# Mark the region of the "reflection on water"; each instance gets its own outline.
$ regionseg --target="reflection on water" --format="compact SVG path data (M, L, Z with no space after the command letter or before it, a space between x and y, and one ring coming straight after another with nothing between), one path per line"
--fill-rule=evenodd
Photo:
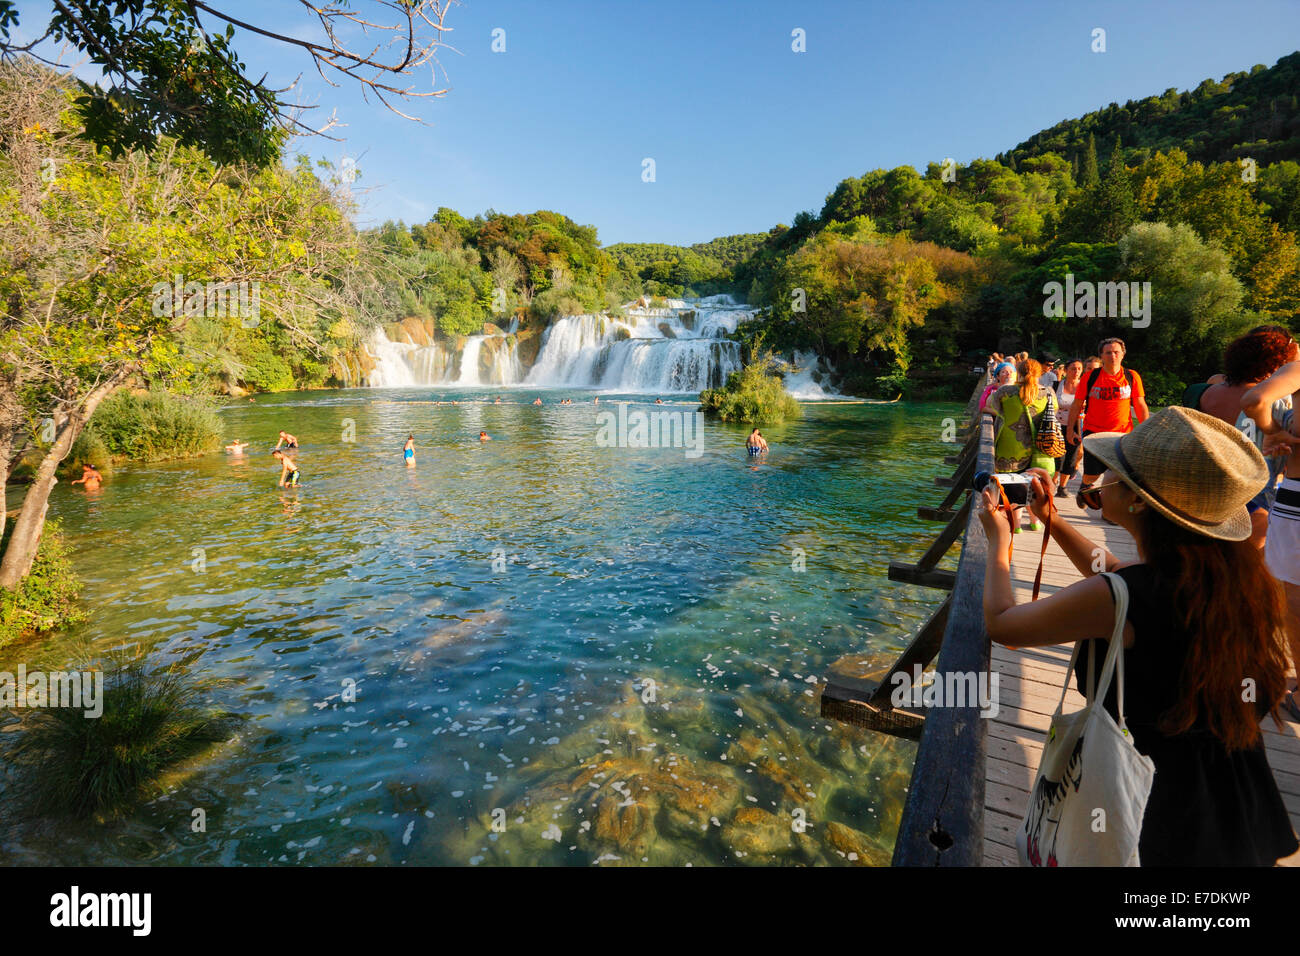
M684 864L887 863L914 756L914 745L819 719L818 678L841 655L896 652L939 600L934 593L887 583L887 561L929 543L915 507L932 503L946 406L810 406L803 421L765 430L773 452L755 468L742 450L746 428L708 424L700 458L672 449L599 448L595 407L583 393L512 394L503 405L478 403L484 392L349 391L288 394L225 410L226 435L255 441L245 453L118 469L95 499L61 484L51 498L85 580L90 619L72 632L0 652L0 668L141 644L158 664L181 661L197 673L227 679L217 703L247 716L236 739L167 779L167 792L115 826L7 824L0 836L0 859L20 863ZM300 488L277 489L278 463L268 453L280 428L299 436ZM417 467L403 466L402 444L414 432ZM207 833L190 831L193 809L205 809Z

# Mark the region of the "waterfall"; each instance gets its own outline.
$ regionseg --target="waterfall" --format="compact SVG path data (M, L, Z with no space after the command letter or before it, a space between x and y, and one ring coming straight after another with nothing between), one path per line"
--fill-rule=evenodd
M463 347L460 364L460 374L456 384L463 386L479 386L479 355L485 337L481 335L469 336Z
M668 298L662 307L652 307L643 299L625 306L623 315L579 315L558 317L543 334L530 368L520 356L519 338L535 333L517 333L518 320L511 321L510 332L467 336L459 349L408 323L392 332L404 341L391 341L383 328L377 329L367 349L374 363L366 384L376 387L527 385L592 388L636 392L690 393L724 384L729 373L742 367L739 346L725 337L753 317L755 311L724 294L691 301Z
M694 392L723 384L728 374L742 366L739 345L724 338L740 324L753 318L754 310L738 305L727 296L714 296L693 303L671 299L663 309L634 304L623 317L598 315L567 316L556 320L545 334L538 358L525 380L529 384L549 386L590 387L638 392Z

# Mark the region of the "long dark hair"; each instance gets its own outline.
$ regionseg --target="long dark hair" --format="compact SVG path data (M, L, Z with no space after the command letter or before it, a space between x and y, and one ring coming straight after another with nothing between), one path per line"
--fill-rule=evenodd
M1169 616L1191 636L1180 677L1180 700L1161 717L1159 728L1164 734L1183 734L1203 718L1205 725L1230 750L1249 748L1258 742L1261 703L1280 728L1277 709L1285 690L1287 655L1285 644L1285 599L1280 584L1270 575L1260 550L1247 541L1223 541L1192 532L1149 507L1144 510L1141 528L1147 565L1153 571L1157 594L1169 600ZM1247 680L1254 681L1254 695L1246 695Z

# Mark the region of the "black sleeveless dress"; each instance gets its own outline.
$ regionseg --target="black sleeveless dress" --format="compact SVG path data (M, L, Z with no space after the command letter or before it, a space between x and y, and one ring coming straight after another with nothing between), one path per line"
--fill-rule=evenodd
M1124 652L1126 718L1137 750L1152 759L1156 770L1139 841L1139 855L1142 866L1269 866L1300 848L1272 773L1262 740L1254 748L1230 752L1203 726L1203 718L1185 734L1170 737L1157 730L1158 718L1177 701L1182 664L1190 637L1170 620L1170 600L1159 596L1149 567L1135 564L1117 571L1129 588L1130 602L1127 618L1135 629L1135 644ZM1076 685L1081 695L1086 693L1088 642L1083 643L1075 669ZM1114 681L1103 704L1113 718L1118 714ZM1107 647L1106 640L1098 640L1095 665L1100 669Z

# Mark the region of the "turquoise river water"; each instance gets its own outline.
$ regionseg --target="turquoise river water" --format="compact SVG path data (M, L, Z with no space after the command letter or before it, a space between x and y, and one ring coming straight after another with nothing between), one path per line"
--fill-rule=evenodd
M887 582L888 561L919 554L939 528L916 518L916 506L938 503L943 421L958 405L806 405L804 419L766 431L772 453L756 464L743 453L744 427L707 423L701 449L602 447L597 415L629 399L636 410L694 413L694 402L653 406L653 398L553 391L503 391L503 405L486 404L483 390L421 389L294 392L224 409L225 435L255 442L243 459L219 453L182 461L119 468L96 496L60 483L51 499L83 578L90 620L69 632L0 651L0 668L139 648L152 666L179 663L198 676L220 679L213 700L242 717L236 736L169 777L165 790L118 823L6 822L0 830L0 859L9 864L708 865L888 863L916 747L818 718L819 677L841 656L863 655L887 664L941 599L937 592ZM279 491L270 447L281 427L300 437L301 488ZM404 468L400 451L409 431L416 437L416 468ZM192 830L195 808L204 809L206 831Z

